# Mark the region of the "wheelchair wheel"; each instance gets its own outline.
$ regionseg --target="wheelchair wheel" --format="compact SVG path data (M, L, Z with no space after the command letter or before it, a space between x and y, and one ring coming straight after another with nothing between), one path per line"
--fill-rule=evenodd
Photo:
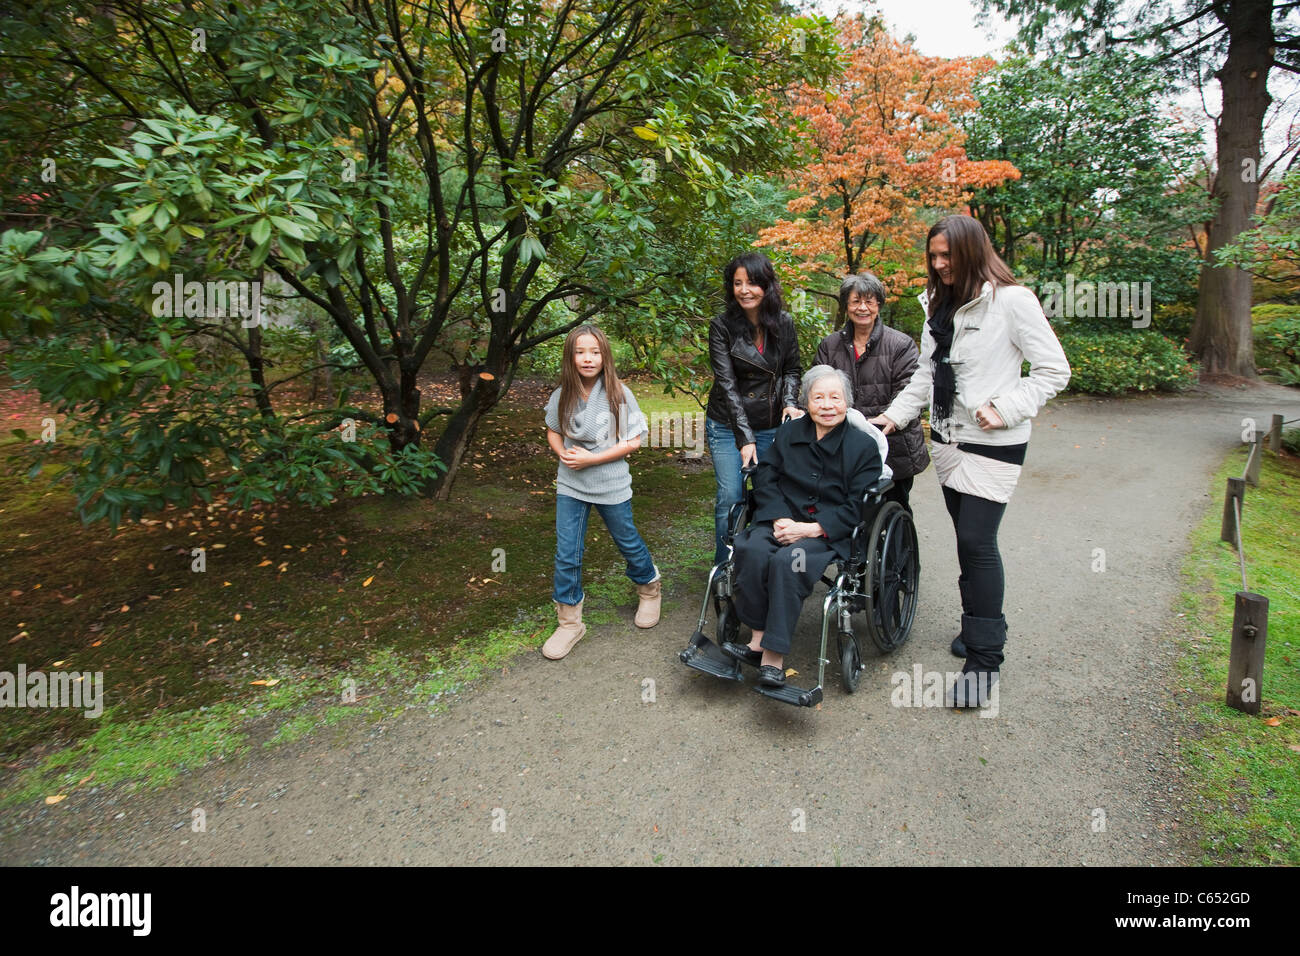
M859 685L862 668L860 654L856 640L851 635L847 641L841 641L841 674L845 689L849 693L855 692Z
M867 623L873 641L882 652L888 653L902 645L908 638L916 614L919 584L919 551L914 523L906 510L898 502L889 501L881 507L874 521L868 543L866 569Z
M733 601L730 597L722 598L715 597L715 606L717 626L716 639L719 647L726 642L738 642L739 637L740 623Z

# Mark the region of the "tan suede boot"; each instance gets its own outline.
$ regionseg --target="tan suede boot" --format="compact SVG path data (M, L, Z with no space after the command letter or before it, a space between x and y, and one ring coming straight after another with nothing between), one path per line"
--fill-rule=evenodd
M652 582L635 586L639 599L638 607L634 620L635 625L640 628L652 628L659 622L661 605L661 577L656 577Z
M556 660L564 658L585 634L586 628L581 619L583 601L573 605L565 605L555 602L559 625L542 648L543 655L549 659Z

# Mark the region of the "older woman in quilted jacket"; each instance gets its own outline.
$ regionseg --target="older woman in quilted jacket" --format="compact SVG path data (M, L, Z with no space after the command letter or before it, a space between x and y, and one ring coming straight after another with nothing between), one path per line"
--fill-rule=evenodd
M882 282L872 273L849 275L843 280L839 294L840 309L848 317L845 326L822 340L816 354L816 364L825 364L844 372L853 385L852 406L869 419L882 413L908 384L918 364L920 350L907 333L885 326L881 313L885 304L886 291ZM919 418L903 429L888 436L889 450L887 464L893 473L893 486L885 498L897 501L910 512L909 496L915 476L927 468L930 461Z

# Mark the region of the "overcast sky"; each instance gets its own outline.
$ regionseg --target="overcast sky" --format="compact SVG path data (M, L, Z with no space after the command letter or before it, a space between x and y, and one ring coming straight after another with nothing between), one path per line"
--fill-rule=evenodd
M877 0L873 3L856 0L812 0L813 7L830 17L840 10L855 12L874 7L881 14L895 36L902 37L910 33L916 38L916 49L925 55L946 57L992 55L1001 58L1003 45L1016 33L1014 25L996 13L991 14L988 29L975 26L977 0ZM1294 77L1275 70L1270 79L1270 90L1283 118L1295 117L1300 97L1300 82ZM1193 121L1199 122L1205 128L1207 149L1213 152L1213 127L1203 113L1200 98L1194 91L1182 91L1176 102ZM1276 155L1286 141L1286 119L1277 120L1270 114L1271 128L1266 134L1266 162ZM1219 84L1211 82L1206 88L1206 105L1212 112L1218 112Z
M996 37L990 40L983 29L975 27L976 0L878 0L873 6L879 10L895 35L901 37L909 33L915 35L919 52L927 55L948 57L971 56L998 52L1004 43L1014 35L1015 29L995 13L990 19ZM817 8L831 17L840 9L856 13L873 5L855 0L817 0Z

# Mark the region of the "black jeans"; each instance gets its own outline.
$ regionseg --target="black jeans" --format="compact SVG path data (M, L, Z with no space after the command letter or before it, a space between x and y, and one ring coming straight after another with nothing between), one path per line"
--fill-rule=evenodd
M997 531L1007 504L960 492L941 485L948 512L952 518L957 539L957 549L961 574L965 579L970 602L970 614L974 617L997 619L1002 616L1005 583L1003 566L997 542Z
M803 538L789 545L780 545L775 538L771 523L754 523L734 538L736 582L734 599L739 620L753 629L765 632L760 644L763 648L782 655L789 652L803 602L811 592L835 554L825 538Z
M882 498L886 501L896 501L910 514L912 514L909 499L915 476L899 479L894 477L892 486Z

